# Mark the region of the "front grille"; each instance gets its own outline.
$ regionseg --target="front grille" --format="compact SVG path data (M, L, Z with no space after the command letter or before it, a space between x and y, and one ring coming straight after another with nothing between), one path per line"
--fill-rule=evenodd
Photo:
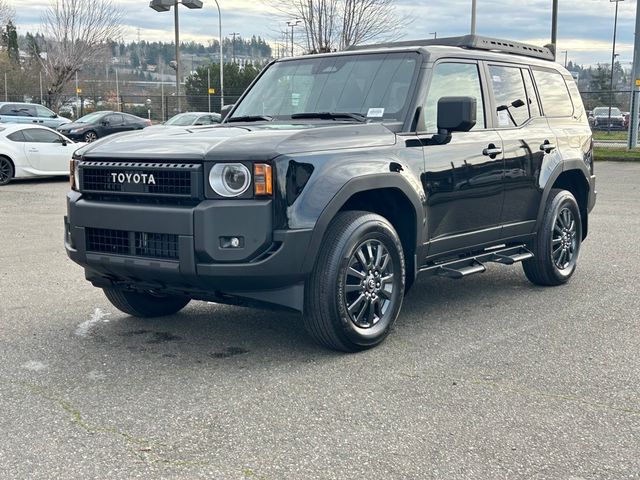
M103 192L112 194L193 198L199 198L201 189L200 185L201 165L197 164L180 163L176 164L127 162L85 161L80 163L80 190L84 192Z
M119 255L130 255L134 256L177 260L179 256L178 235L140 232L132 232L117 230L90 228L85 228L86 249L88 252L105 253Z
M129 233L125 231L91 228L86 228L86 247L87 251L125 255L130 254L129 239Z
M177 235L169 234L145 233L135 232L135 255L138 256L159 258L178 259L178 239Z

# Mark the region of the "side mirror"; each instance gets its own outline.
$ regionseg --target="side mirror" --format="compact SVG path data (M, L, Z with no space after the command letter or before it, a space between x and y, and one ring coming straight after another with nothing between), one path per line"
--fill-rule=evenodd
M231 105L225 105L221 110L221 121L223 121L227 116L234 106L234 104L229 104Z
M443 97L438 101L437 125L440 134L449 134L452 132L469 132L476 124L477 100L472 97Z

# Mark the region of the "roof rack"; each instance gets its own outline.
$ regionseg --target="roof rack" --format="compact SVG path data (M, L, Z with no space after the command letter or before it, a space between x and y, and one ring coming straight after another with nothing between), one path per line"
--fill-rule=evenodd
M451 37L432 39L414 40L370 45L354 46L348 48L348 50L360 50L376 48L411 47L412 46L430 46L434 45L458 47L468 49L492 51L504 53L508 53L547 60L555 61L555 56L549 48L545 47L540 47L528 44L513 41L475 35L464 35L466 36Z

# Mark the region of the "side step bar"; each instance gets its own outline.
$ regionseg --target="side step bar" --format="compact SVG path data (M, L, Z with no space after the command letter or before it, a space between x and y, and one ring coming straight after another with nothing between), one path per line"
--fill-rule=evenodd
M525 245L519 245L517 246L507 247L481 253L471 256L448 261L420 268L419 272L425 272L454 279L460 279L473 274L486 271L486 267L484 263L491 262L509 265L533 258L533 253L527 249Z

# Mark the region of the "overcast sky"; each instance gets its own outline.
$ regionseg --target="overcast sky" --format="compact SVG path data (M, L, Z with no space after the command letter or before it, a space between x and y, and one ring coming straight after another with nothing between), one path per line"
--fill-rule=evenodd
M581 64L610 63L615 5L608 0L560 0L558 51L567 50L569 59ZM529 42L542 45L550 42L550 29L552 0L477 0L478 6L477 30L479 34ZM431 38L434 31L439 37L469 33L471 0L397 0L397 12L413 19L403 39ZM223 36L236 31L243 36L260 35L273 44L280 39L287 19L270 7L268 0L218 0L222 10ZM157 13L148 7L148 0L114 0L125 12L126 31L125 41L136 40L139 30L141 39L151 41L171 41L173 37L173 13ZM204 43L219 36L217 12L214 0L204 0L203 10L190 10L180 6L181 40L195 40ZM619 59L626 67L632 62L636 4L637 0L620 1L618 24L617 51L620 55ZM42 12L52 0L10 0L16 11L18 30L22 33L38 31ZM563 59L564 53L558 56Z

